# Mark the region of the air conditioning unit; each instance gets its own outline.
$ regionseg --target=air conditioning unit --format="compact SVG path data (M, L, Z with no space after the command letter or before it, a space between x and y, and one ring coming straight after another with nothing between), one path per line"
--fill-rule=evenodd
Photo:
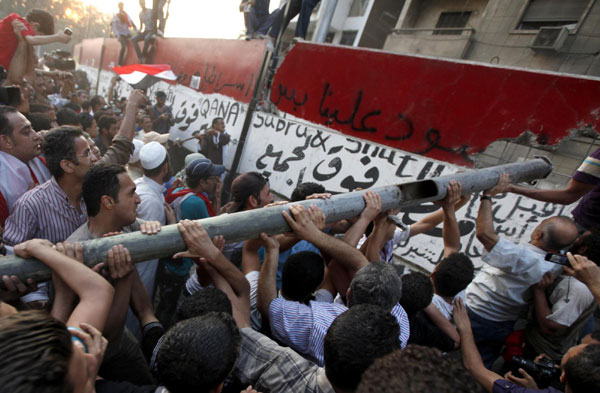
M550 50L559 51L563 46L568 36L569 32L567 27L561 26L563 27L541 27L538 32L531 46L532 49L537 50Z

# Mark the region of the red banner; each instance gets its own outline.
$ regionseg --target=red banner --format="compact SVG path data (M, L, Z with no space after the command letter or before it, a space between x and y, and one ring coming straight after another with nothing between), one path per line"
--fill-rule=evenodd
M469 62L437 59L396 54L373 50L306 43L298 43L287 54L274 79L271 90L271 99L280 110L353 136L444 161L470 166L469 155L482 151L493 141L504 138L515 138L528 130L537 135L537 141L542 144L555 144L569 134L570 130L590 126L598 130L600 122L600 79L487 65Z

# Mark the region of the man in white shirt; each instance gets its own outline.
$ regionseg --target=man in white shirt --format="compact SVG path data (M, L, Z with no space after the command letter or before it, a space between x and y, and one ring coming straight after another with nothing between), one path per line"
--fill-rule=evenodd
M492 197L507 190L510 183L508 175L503 173L496 186L483 192L476 224L477 237L487 252L483 259L486 263L466 290L466 301L476 343L486 367L490 368L500 351L505 339L513 330L514 324L522 310L531 302L530 286L540 281L546 272L558 275L562 269L560 265L553 264L544 260L546 252L558 253L574 242L578 234L577 228L571 219L563 216L552 217L543 221L534 229L528 244L516 244L499 237L493 226Z
M169 159L166 149L159 142L150 142L142 147L140 151L140 159L144 173L143 177L139 178L135 181L136 187L136 191L142 201L137 208L137 217L146 221L158 221L163 225L175 223L175 218L172 209L165 207L165 202L163 192L163 183L170 178ZM142 265L137 264L138 271L151 297L153 296L153 292L158 260L154 260L151 262L147 262Z
M121 48L118 61L118 65L123 65L125 56L127 51L128 40L131 38L130 28L132 27L136 29L135 25L128 14L123 9L124 5L122 1L118 3L119 12L114 15L111 21L112 30L115 36L119 41L121 45Z

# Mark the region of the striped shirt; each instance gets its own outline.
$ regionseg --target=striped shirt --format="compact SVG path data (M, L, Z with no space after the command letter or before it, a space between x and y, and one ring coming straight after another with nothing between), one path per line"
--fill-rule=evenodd
M320 366L324 366L324 342L327 331L337 317L349 309L342 304L311 301L308 305L278 297L272 301L269 307L269 318L273 336L282 343L289 346L307 357ZM402 349L406 347L410 332L409 322L406 312L398 303L391 312L396 318L400 327L400 341Z
M291 349L280 346L272 340L250 328L244 328L239 330L241 335L240 353L231 374L245 386L251 384L258 391L275 393L292 392L319 393L331 393L335 392L325 373L324 369L307 360Z
M34 238L46 239L53 243L61 242L65 240L80 226L87 221L87 210L82 197L80 203L81 211L77 210L70 202L66 194L60 187L53 176L52 178L41 185L25 193L22 197L18 199L11 214L6 221L6 225L4 233L4 241L9 245L15 245Z

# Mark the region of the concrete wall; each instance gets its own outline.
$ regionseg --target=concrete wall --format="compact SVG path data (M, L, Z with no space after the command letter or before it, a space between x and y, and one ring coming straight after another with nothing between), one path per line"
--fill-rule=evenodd
M476 30L466 52L462 58L481 62L596 76L600 75L600 57L597 52L600 47L600 2L590 0L590 6L575 29L571 32L560 52L548 51L534 51L530 47L538 31L515 30L529 0L482 0L468 2L467 10L474 11L468 25ZM405 9L395 28L434 28L441 12L446 11L460 10L465 3L447 0L436 0L416 1L406 1ZM415 53L423 53L439 56L448 56L448 48L444 49L448 36L433 36L430 32L415 45L414 38L407 37L408 33L403 32L400 36L393 34L389 36L384 49L392 51ZM452 57L456 57L455 51L451 51Z

